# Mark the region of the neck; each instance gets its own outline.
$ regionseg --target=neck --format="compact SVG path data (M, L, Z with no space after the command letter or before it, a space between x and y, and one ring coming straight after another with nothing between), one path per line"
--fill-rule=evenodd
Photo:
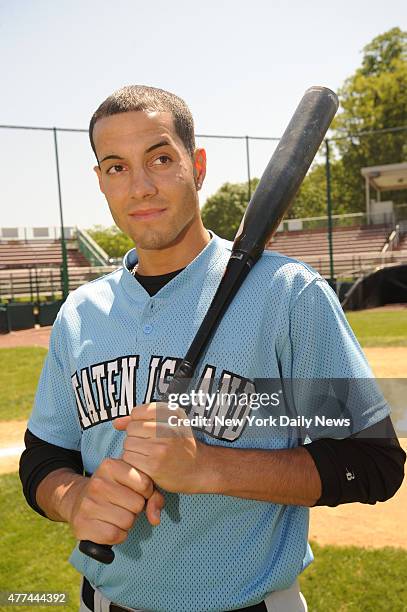
M202 225L198 231L188 232L172 244L162 249L152 250L145 250L137 248L138 262L137 271L140 275L149 276L154 276L161 275L176 271L186 267L190 263L194 260L210 241L210 236L208 232Z

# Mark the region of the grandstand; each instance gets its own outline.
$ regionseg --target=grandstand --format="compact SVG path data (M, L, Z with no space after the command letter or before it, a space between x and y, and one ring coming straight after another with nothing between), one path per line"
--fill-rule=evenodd
M62 251L58 228L0 228L0 299L9 301L18 298L28 298L32 301L40 301L40 299L55 299L61 297L62 291ZM70 291L114 268L108 256L94 241L86 231L78 228L65 228L65 241L67 249L67 260Z
M356 279L360 276L372 271L378 267L407 261L407 223L401 220L396 223L394 217L372 219L380 223L368 223L365 215L361 213L333 215L332 243L334 274L336 278ZM311 218L287 220L282 223L267 248L298 259L307 263L319 271L324 277L330 277L329 241L327 227L328 217L315 217Z
M36 299L40 296L52 297L61 293L61 269L62 263L61 246L57 229L48 228L48 238L44 237L46 228L16 229L11 240L10 231L0 228L0 299L12 300L18 297ZM407 261L407 224L404 220L395 225L391 222L372 224L362 223L367 221L362 213L345 215L334 215L332 237L334 272L336 278L354 280L378 267ZM330 260L326 216L284 221L266 248L308 263L326 277L330 277ZM115 268L114 262L93 240L86 231L78 228L65 228L70 290Z
M333 229L332 238L335 276L356 278L361 273L374 269L375 266L393 262L403 258L403 252L398 248L386 248L394 228L384 225L379 226L369 226L337 227ZM309 264L325 276L329 276L330 268L328 235L326 229L312 229L299 231L284 231L277 233L268 245L268 249L296 258Z
M18 242L0 242L0 269L16 269L38 267L60 267L62 264L61 245L59 241L36 241ZM84 255L78 248L75 240L71 240L68 244L67 255L69 267L88 266L91 264Z

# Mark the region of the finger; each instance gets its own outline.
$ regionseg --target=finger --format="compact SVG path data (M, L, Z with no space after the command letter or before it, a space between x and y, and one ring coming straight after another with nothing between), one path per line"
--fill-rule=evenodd
M165 422L136 421L132 421L127 428L127 436L139 439L146 439L167 438L175 435L174 427L172 427L169 423Z
M128 425L132 420L130 416L125 416L127 417L120 417L113 420L113 425L116 429L121 430L126 430L126 429Z
M123 543L128 538L128 532L110 523L96 519L97 520L82 521L78 524L73 524L73 532L77 540L88 540L100 544L106 544L111 545Z
M158 489L154 489L154 491L152 495L147 502L145 511L148 520L150 524L154 526L160 524L161 516L161 511L165 505L165 499L162 493Z
M99 477L105 480L109 480L125 486L144 497L151 496L152 483L151 480L147 475L130 464L121 459L108 458L103 461L93 476L92 479Z
M174 410L170 410L167 403L163 402L151 402L153 403L139 405L133 408L130 416L133 421L167 421L170 414L174 414Z
M172 445L171 440L175 440L175 436L174 432L167 431L163 432L152 438L145 438L129 435L128 434L123 442L123 452L122 459L127 462L127 459L124 459L124 452L128 451L144 457L148 457L152 455L156 456L161 451L163 451ZM134 465L137 469L143 471L142 468L130 462L130 465ZM181 439L179 443L184 443Z
M94 521L100 521L122 531L128 532L133 525L138 515L119 506L93 496L86 496L83 499L75 521L78 528L82 527L89 528Z
M127 510L134 514L138 514L143 511L146 498L151 497L153 490L153 485L151 480L145 491L142 495L136 492L128 487L116 482L111 481L95 476L89 484L89 494L95 499L101 500L104 502L108 502Z

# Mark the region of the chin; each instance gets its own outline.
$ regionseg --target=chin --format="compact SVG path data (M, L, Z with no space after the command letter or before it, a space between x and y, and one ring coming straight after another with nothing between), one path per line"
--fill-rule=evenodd
M153 232L149 231L139 236L133 238L136 248L147 250L157 250L164 249L173 245L176 241L178 237L177 233L171 233L164 234L157 232Z

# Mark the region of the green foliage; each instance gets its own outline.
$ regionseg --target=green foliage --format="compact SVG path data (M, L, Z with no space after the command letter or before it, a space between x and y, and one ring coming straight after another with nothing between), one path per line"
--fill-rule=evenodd
M0 582L2 590L21 592L35 591L56 592L64 592L68 594L68 606L57 606L67 612L77 611L79 607L79 592L80 576L74 568L69 564L68 559L75 545L75 541L67 525L50 521L37 515L27 504L23 496L20 481L16 473L0 476L0 505L2 509L2 536L0 540ZM18 606L20 612L36 610L56 610L56 607L42 606Z
M362 65L345 82L339 93L342 112L338 115L333 124L336 136L349 136L361 132L403 126L407 125L407 34L396 27L373 39L363 50ZM350 212L364 210L365 203L364 199L363 180L360 173L361 167L403 162L407 154L407 131L368 135L358 138L354 137L336 141L337 147L343 167L343 184L344 196L343 201L347 203ZM405 199L405 192L386 192L386 199L392 199L396 202Z
M397 27L396 27L374 38L364 49L364 56L360 71L362 74L369 75L379 74L383 72L390 71L394 68L393 61L398 60L407 61L407 32L403 32Z
M345 82L339 93L341 111L333 123L333 137L339 138L331 148L331 188L333 212L337 214L365 211L364 182L359 169L367 166L403 162L407 155L407 131L368 135L360 137L350 136L361 132L407 125L407 34L396 27L374 38L364 49L361 66ZM212 196L208 199L203 208L204 224L224 237L233 238L247 203L247 183L235 184L226 183ZM321 216L326 215L326 182L324 161L317 161L313 166L304 181L286 217L290 218ZM386 192L386 199L391 199L397 203L405 200L405 191Z
M47 352L46 349L38 347L18 347L14 348L6 348L0 349L0 420L4 421L18 419L23 419L27 420L30 415L37 385L44 360Z
M117 226L113 226L106 228L100 225L97 225L92 228L87 230L89 234L104 251L112 258L121 258L129 250L134 247L134 243L129 237L119 230Z
M236 233L248 203L248 182L235 184L229 183L223 184L216 193L207 199L201 211L203 222L206 227L225 239L232 240ZM257 185L259 179L253 178L250 183L252 195Z
M299 218L319 216L324 216L327 214L326 193L326 168L325 163L324 162L314 163L303 182L296 196L288 214L286 218ZM346 183L344 180L344 169L341 159L333 159L330 164L331 186L331 191L333 214L342 214L350 212L349 205L352 196L346 190Z

